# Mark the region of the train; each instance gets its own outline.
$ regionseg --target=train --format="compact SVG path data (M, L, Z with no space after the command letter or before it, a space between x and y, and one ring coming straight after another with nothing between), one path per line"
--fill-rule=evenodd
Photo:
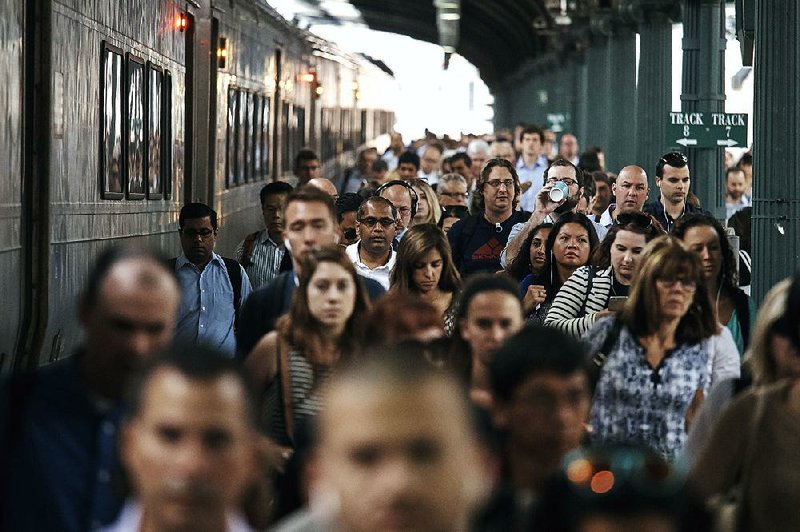
M0 373L26 370L71 355L81 342L76 304L95 255L112 243L155 248L174 256L180 251L177 220L181 206L190 201L206 202L219 213L218 253L230 255L244 235L261 226L258 192L266 181L291 180L294 154L303 146L320 153L324 176L333 177L353 162L356 151L388 135L395 120L392 105L398 88L387 66L367 56L348 54L286 20L263 0L37 0L0 2L0 111L3 121L0 131L0 220L0 291L4 298L0 328Z

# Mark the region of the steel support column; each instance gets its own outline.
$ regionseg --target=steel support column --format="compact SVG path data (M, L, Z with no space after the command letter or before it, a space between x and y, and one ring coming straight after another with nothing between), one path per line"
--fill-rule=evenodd
M665 150L666 121L670 111L672 95L671 91L672 75L672 23L666 15L657 11L643 12L643 17L639 24L640 46L636 108L637 124L635 164L645 169L651 182L651 198L656 198L658 189L653 184L655 164Z
M682 91L682 112L724 112L725 91L724 68L725 42L723 0L685 0L683 20L684 34L682 45L683 51ZM720 219L724 219L725 213L724 196L725 190L723 160L723 147L693 148L688 149L690 171L692 178L691 188L700 200L702 206Z
M588 128L586 137L579 139L583 146L582 151L592 145L596 145L607 151L611 118L609 102L610 98L608 89L610 76L608 58L609 37L598 37L596 41L588 50L587 56L588 68L588 117Z
M753 295L760 301L769 288L779 280L797 271L800 264L800 183L797 170L800 166L798 127L800 120L800 86L797 82L797 73L800 69L800 49L797 45L797 34L800 29L800 5L794 0L774 0L769 2L761 1L756 3L754 106L754 159L752 240L753 262Z
M636 97L636 68L635 33L622 28L611 37L608 48L607 68L609 72L606 93L608 98L609 124L607 128L606 153L606 171L617 173L624 165L633 164L635 158L635 143L636 121L635 105Z

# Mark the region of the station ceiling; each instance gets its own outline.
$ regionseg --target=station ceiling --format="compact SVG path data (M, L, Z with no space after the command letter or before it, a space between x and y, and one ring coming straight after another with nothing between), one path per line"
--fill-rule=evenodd
M456 51L476 66L485 82L491 87L514 72L526 61L536 57L545 49L548 29L555 25L544 4L545 0L461 0L460 37ZM436 20L436 9L432 0L349 0L360 11L363 21L374 30L397 33L433 43L439 42Z

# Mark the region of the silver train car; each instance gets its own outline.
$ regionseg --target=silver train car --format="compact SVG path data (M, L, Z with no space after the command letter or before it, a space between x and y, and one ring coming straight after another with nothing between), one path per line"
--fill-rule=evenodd
M324 175L332 177L353 161L356 150L389 131L394 121L390 103L396 87L391 72L362 57L352 57L284 20L262 0L118 0L13 0L0 3L0 261L0 292L3 300L0 327L0 371L7 373L44 364L71 354L80 341L76 302L94 257L105 247L118 243L153 247L175 255L179 250L177 223L180 207L189 200L209 203L221 216L217 252L230 255L241 237L261 226L258 192L266 181L291 179L294 152L306 145L322 155Z

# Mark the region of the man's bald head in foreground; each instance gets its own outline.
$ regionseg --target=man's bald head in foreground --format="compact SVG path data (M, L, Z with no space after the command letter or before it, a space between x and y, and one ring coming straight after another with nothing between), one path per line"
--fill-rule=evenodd
M309 181L308 184L314 187L319 189L333 197L335 202L338 197L338 192L336 188L330 180L325 178L320 177L318 178L314 178Z
M645 170L639 166L629 165L621 169L612 188L616 201L616 209L615 214L622 212L626 212L641 211L647 198L649 187Z

